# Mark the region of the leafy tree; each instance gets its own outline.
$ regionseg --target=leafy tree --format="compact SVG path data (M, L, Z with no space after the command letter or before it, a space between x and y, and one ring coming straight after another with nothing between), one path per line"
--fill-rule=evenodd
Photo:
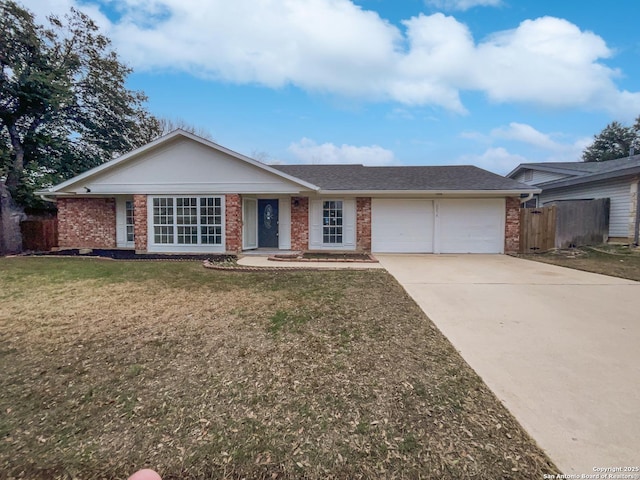
M632 146L636 152L640 153L640 115L632 127L625 126L620 123L615 121L606 126L599 134L595 135L593 143L584 150L582 157L583 161L588 162L598 162L616 159L629 156Z
M143 93L126 89L125 82L131 70L120 62L110 43L88 16L74 9L62 19L51 15L48 27L36 24L32 14L11 0L0 0L0 179L13 199L21 205L29 206L34 203L33 190L66 179L146 143L161 134L161 124L144 107L145 97Z

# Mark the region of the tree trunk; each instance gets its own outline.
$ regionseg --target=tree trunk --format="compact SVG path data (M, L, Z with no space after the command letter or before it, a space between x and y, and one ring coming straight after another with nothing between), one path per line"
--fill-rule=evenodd
M3 182L0 182L0 254L20 253L22 250L22 238L20 226L20 222L26 218L24 211L21 207L15 204L8 189Z
M14 193L19 183L24 170L24 147L20 139L17 129L15 125L8 125L7 130L9 134L13 150L14 157L11 168L9 170L6 180L6 187L9 191Z

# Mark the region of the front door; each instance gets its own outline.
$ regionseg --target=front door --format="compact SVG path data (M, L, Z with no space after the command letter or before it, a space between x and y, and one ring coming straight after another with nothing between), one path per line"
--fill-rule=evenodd
M278 237L278 199L258 199L258 247L274 248L278 248L279 244Z

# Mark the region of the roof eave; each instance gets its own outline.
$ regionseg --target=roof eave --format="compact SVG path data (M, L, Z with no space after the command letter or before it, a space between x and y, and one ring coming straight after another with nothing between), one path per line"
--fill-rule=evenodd
M504 176L508 178L513 178L516 174L523 170L535 170L561 174L574 175L578 175L578 176L587 174L584 171L565 168L557 167L552 166L552 164L548 165L528 164L521 164L506 175Z
M445 190L441 189L437 190L336 190L320 189L317 193L323 195L346 195L369 196L411 195L422 195L445 196L459 195L468 196L518 196L522 194L536 194L542 192L541 188L533 187L528 189L484 190Z
M545 184L538 184L544 190L561 188L575 185L588 183L636 175L640 174L640 166L637 166L629 168L600 174L595 174L569 179L557 181L549 182Z

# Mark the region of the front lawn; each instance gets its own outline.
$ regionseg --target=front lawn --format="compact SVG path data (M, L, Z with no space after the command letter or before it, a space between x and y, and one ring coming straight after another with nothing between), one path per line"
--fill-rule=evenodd
M552 251L544 254L526 255L520 255L521 258L572 268L585 271L640 281L640 249L625 246L605 245L598 247L584 247L573 249Z
M383 271L244 273L206 270L197 262L133 262L104 260L18 257L0 260L0 478L69 479L123 479L140 467L156 468L164 479L424 478L445 479L540 478L557 470L472 370L389 274Z

